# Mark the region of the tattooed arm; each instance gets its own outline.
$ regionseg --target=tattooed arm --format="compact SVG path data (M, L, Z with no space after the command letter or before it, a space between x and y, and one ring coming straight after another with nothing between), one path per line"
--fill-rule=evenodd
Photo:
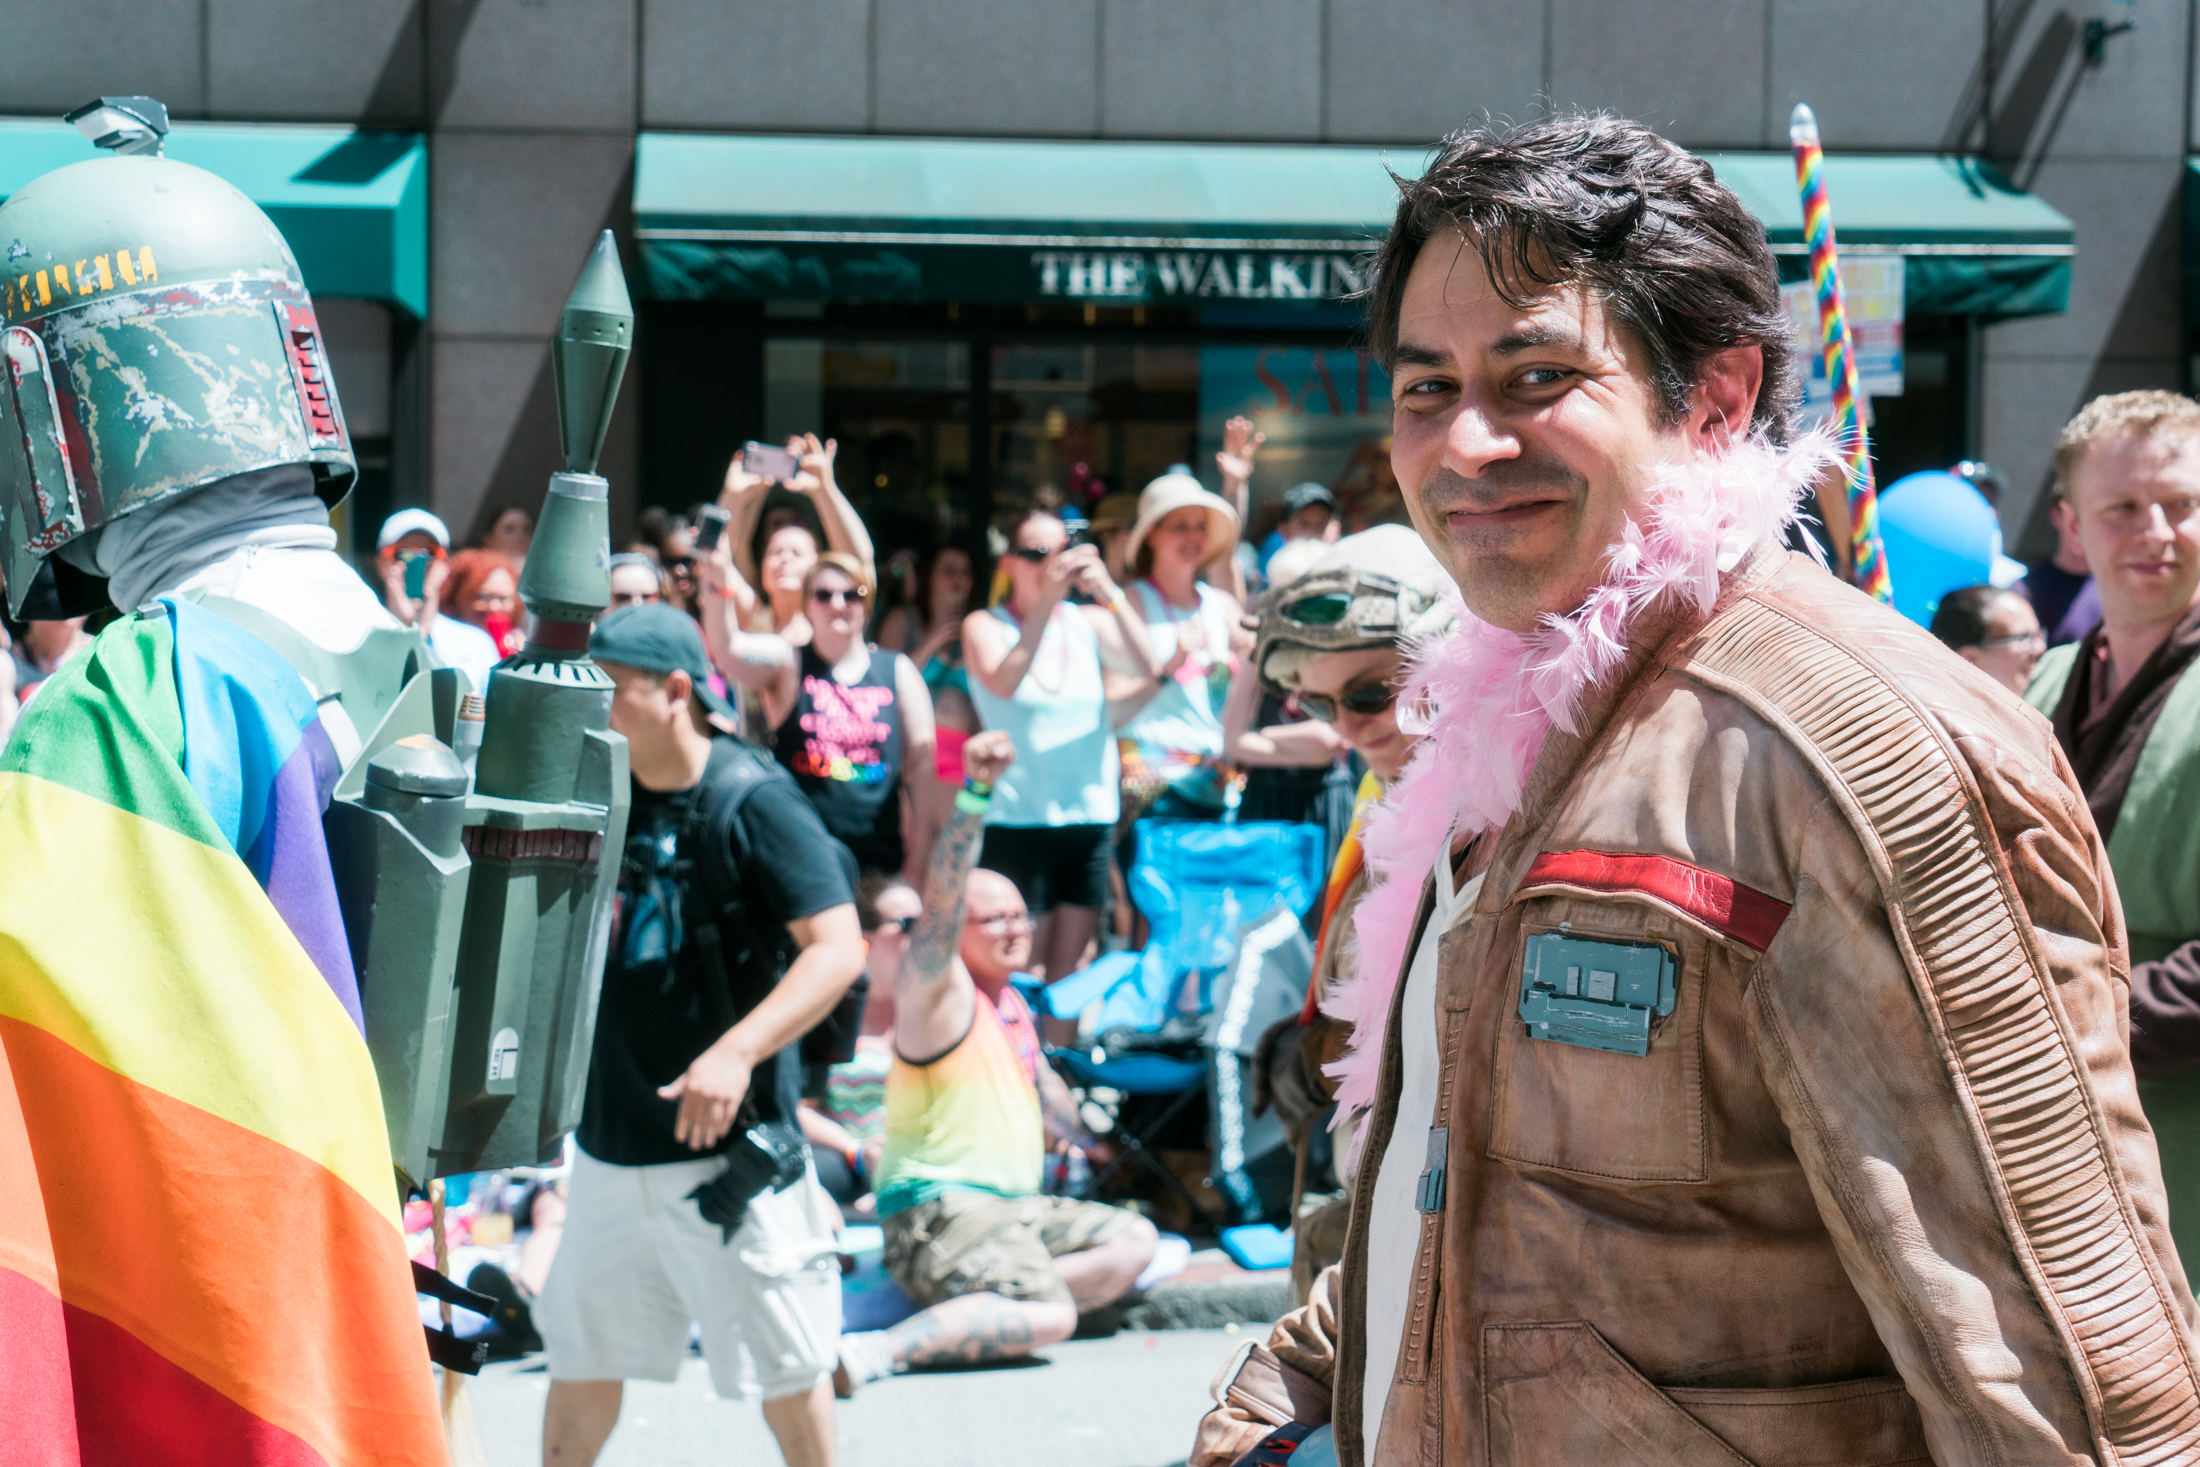
M895 1047L906 1060L927 1062L953 1047L969 1029L974 1009L974 983L956 955L962 934L966 884L983 834L985 815L963 808L965 802L954 801L932 845L923 888L924 910L913 932L896 987ZM1007 734L996 730L973 735L964 747L964 765L970 780L990 785L1015 758L1014 746Z

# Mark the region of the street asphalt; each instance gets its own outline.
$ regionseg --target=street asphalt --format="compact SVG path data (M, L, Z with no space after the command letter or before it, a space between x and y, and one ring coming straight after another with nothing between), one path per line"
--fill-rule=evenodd
M839 1403L839 1467L1174 1467L1185 1458L1214 1372L1249 1331L1265 1338L1264 1325L1229 1329L1126 1330L1109 1338L1065 1342L1020 1366L905 1374L866 1386L854 1401ZM641 1382L628 1385L621 1420L599 1461L603 1467L765 1467L780 1460L756 1403L718 1400L701 1358L690 1357L673 1384ZM540 1356L488 1367L468 1387L491 1467L537 1467L546 1379Z

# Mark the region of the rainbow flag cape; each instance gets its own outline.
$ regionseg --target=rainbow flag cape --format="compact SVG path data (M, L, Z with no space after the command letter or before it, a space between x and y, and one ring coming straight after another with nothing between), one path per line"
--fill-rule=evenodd
M304 681L266 645L200 607L176 602L113 624L34 697L0 761L0 1287L0 1463L440 1464L448 1457L399 1227L394 1173L320 822L337 767Z

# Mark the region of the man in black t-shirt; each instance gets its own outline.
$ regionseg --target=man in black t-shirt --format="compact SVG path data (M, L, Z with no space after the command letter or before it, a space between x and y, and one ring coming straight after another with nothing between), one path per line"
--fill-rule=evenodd
M721 1156L759 1123L794 1122L800 1082L799 1039L829 1013L865 965L847 858L789 777L749 748L711 733L706 714L730 711L709 689L707 657L696 625L673 607L650 603L616 611L595 629L590 653L615 684L610 723L628 739L634 798L564 1235L534 1318L548 1352L551 1380L544 1425L544 1462L588 1467L614 1427L626 1378L673 1380L696 1323L719 1396L740 1395L744 1353L763 1392L765 1417L792 1467L831 1467L834 1438L831 1385L840 1320L833 1206L810 1172L785 1190L758 1193L729 1241L688 1196L727 1168ZM707 817L734 788L743 789L730 827ZM732 899L744 917L737 932L718 920ZM728 873L736 891L710 890L713 872ZM718 929L715 959L703 923Z

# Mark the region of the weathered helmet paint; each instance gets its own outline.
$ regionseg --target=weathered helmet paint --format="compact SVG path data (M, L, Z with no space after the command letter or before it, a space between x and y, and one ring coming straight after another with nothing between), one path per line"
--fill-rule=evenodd
M153 156L93 158L43 175L0 204L0 510L0 568L11 614L19 614L42 561L71 540L158 502L240 473L292 463L311 465L319 495L333 507L348 493L358 473L310 297L285 239L262 211L231 184L192 165Z

